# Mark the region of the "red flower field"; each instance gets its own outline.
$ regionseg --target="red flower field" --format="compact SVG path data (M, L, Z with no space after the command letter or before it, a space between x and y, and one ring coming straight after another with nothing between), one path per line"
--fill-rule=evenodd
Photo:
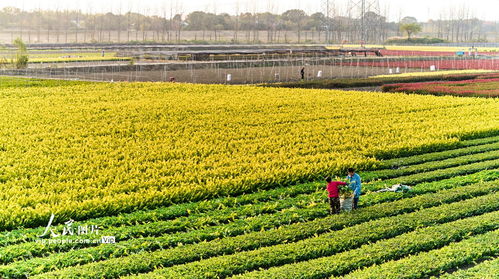
M442 95L470 96L481 97L499 97L499 78L491 78L489 79L479 79L459 81L435 82L408 83L383 85L382 90L385 92L402 92L423 94Z
M441 51L423 51L403 50L389 50L385 49L380 52L385 56L455 56L457 52ZM499 53L497 52L480 52L477 54L482 55L499 55ZM468 55L468 51L466 51L464 55Z
M434 66L438 69L446 70L457 69L455 70L466 69L474 69L495 70L499 70L499 58L497 59L463 59L441 60L418 60L396 61L390 61L388 58L387 60L358 62L353 60L342 64L344 66L356 66L379 67L393 68L397 67L402 68L430 68L430 66Z

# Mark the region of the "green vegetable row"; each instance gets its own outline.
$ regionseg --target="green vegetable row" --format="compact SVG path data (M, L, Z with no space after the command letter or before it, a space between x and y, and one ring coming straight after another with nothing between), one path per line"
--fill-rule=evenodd
M244 205L253 204L270 201L276 201L297 196L298 195L311 193L318 191L319 187L323 187L323 183L307 183L289 187L282 187L270 190L252 193L235 197L227 197L197 202L188 203L184 203L152 210L142 210L131 213L126 213L115 216L110 216L84 220L85 224L92 225L97 225L104 228L109 227L115 227L125 225L132 226L154 222L161 220L168 220L200 213L209 212L226 208L232 208L237 209ZM38 228L14 230L0 233L0 246L4 246L35 239L44 231L45 227L36 227ZM63 225L55 226L55 229L62 230Z
M499 159L485 161L472 164L436 170L409 175L386 180L382 181L376 181L371 183L367 183L363 184L363 191L374 191L400 183L410 185L414 185L418 183L437 180L453 177L459 175L464 175L477 172L482 170L491 169L499 167Z
M151 222L159 220L172 219L198 212L208 212L223 207L232 207L262 201L272 200L277 198L290 197L300 194L310 193L323 185L315 183L308 183L290 187L282 187L270 190L232 197L220 198L206 201L187 203L151 210L142 210L131 213L86 220L91 224L98 225L104 227L109 226L130 225ZM28 232L24 228L20 230L13 230L6 233L0 233L0 247L12 243L11 239L17 239L21 241L32 239L41 233L44 228L40 227ZM496 142L499 137L486 138L459 142L460 146L472 146L478 144L486 145L490 142ZM449 155L434 153L425 154L402 158L416 163L419 159L424 161L424 156L433 155L438 155L432 159L444 158ZM469 150L469 152L478 152L481 150ZM490 148L483 145L484 149Z
M377 179L386 179L391 178L434 170L438 170L458 166L467 165L473 163L491 160L499 158L499 150L495 150L486 152L475 154L461 156L437 161L433 161L425 163L410 166L398 169L389 169L364 173L362 177L363 181L371 181ZM499 144L496 144L496 147L499 148Z
M499 278L499 258L496 254L496 258L480 263L475 266L468 269L460 270L452 273L448 273L441 276L438 278L445 279L494 279Z
M394 192L383 192L379 193L375 192L369 192L362 196L359 202L359 206L368 206L383 202L396 200L421 194L435 192L446 189L451 189L475 183L495 180L499 178L499 169L493 169L489 170L486 170L471 174L462 176L456 176L442 180L429 182L425 182L417 184L408 192L403 193L403 192L398 193Z
M419 164L431 161L435 161L460 156L471 154L479 153L497 149L499 142L499 136L494 137L484 138L478 139L458 142L460 148L437 152L421 154L408 157L404 157L386 160L382 161L379 168L393 168L402 166L406 166L415 164Z
M488 256L499 255L499 231L497 230L485 234L455 243L449 245L440 249L425 252L395 261L391 261L380 265L367 268L349 274L343 278L354 279L383 278L387 279L410 278L426 278L432 275L437 275L444 271L464 265L472 264L475 261L480 260Z
M306 183L290 187L284 187L242 195L235 197L227 197L204 201L196 202L186 203L150 210L142 210L131 213L120 214L116 216L112 216L90 219L84 221L90 225L97 225L101 227L114 227L124 225L135 225L176 218L196 213L209 212L226 207L238 207L242 205L291 197L301 194L305 194L317 191L318 188L323 186L322 183ZM0 246L3 246L34 239L43 232L44 227L29 229L12 230L5 233L0 233ZM476 149L465 151L473 153L486 150L491 148L489 142L499 140L499 137L478 139L459 142L461 146L471 146L475 148L479 147L484 149ZM446 154L431 153L402 158L411 162L424 161L422 156L437 155L432 157L434 159L445 158ZM463 149L458 149L459 154L465 154ZM480 143L483 146L473 146ZM56 228L62 230L62 225ZM455 150L445 151L448 152Z
M71 251L65 254L56 254L44 259L33 259L20 264L15 263L4 269L4 274L10 270L23 270L28 273L28 265L32 270L43 263L60 260L65 264L70 265L87 263L90 259L101 260L110 257L118 257L127 253L134 253L142 251L150 251L175 246L181 243L185 244L214 239L220 237L235 236L251 231L258 231L296 222L302 222L316 218L327 216L327 204L321 203L309 208L288 210L275 215L263 215L243 220L237 220L231 223L182 233L170 234L159 237L151 237L120 242L119 248L103 245L97 247ZM470 176L454 178L442 181L422 184L409 193L381 193L370 194L363 198L365 203L374 204L438 191L444 189L454 188L482 181L493 180L499 178L499 172L485 171ZM32 257L43 255L56 249L60 252L75 248L76 245L62 245L52 246L29 242L19 245L13 245L0 250L0 254L4 263L22 259L28 255ZM72 260L63 260L65 256ZM92 258L85 257L92 254Z
M499 223L496 222L499 217L499 212L493 212L480 216L459 220L436 226L424 228L389 239L377 242L373 244L368 244L356 249L336 254L332 256L324 257L308 261L285 265L261 271L257 271L238 276L235 278L322 278L330 276L340 276L362 267L380 264L389 260L399 259L418 252L428 251L439 248L454 242L469 238L474 235L494 230L497 230L491 234L497 237L498 233ZM138 277L141 278L154 278L150 276ZM166 276L162 278L174 278Z
M138 231L147 231L148 223L178 218L184 216L189 216L189 219L185 219L181 221L176 220L176 225L172 228L161 230L165 232L181 231L189 228L202 226L209 222L215 223L228 221L227 216L220 217L216 220L208 220L203 224L196 223L193 219L204 218L202 215L190 216L197 213L200 214L206 212L213 213L216 209L230 208L234 208L239 211L242 205L253 204L261 202L295 197L301 194L307 194L317 191L323 187L323 183L308 183L289 187L283 187L271 190L235 197L229 197L200 202L181 204L149 211L143 211L115 216L86 220L84 224L93 225L97 225L102 228L115 227L126 225L135 225ZM44 227L40 227L32 229L27 229L15 230L0 234L0 246L4 246L36 239L38 235L42 234ZM400 177L399 180L410 181L418 183L428 180L432 180L436 177L425 175L421 173L408 177ZM459 172L470 173L479 169L473 165L469 167L458 168L457 172L453 169L450 170L448 177L459 175ZM366 189L378 189L396 182L393 178L387 182L375 182L376 187L367 185ZM268 205L262 205L263 212L255 210L254 213L242 214L250 216L263 213ZM411 171L423 171L428 167L423 164L422 167L413 166ZM114 231L112 232L123 239L127 238L126 232ZM275 206L274 212L279 209L286 208L284 205L280 206L272 205L269 210ZM439 172L433 172L438 178L443 175ZM239 213L234 216L229 216L229 219L234 219ZM294 205L291 201L287 206L293 206ZM56 228L62 231L62 225ZM231 212L231 209L227 209L226 212ZM140 224L146 224L142 228ZM488 165L484 161L483 165Z
M168 266L188 263L179 268L186 268L185 272L195 274L200 270L223 270L225 274L261 267L265 267L281 264L301 258L306 259L320 256L322 251L326 255L331 252L358 246L364 243L397 235L425 225L430 225L436 222L445 222L472 215L494 210L499 208L499 193L490 194L485 196L456 203L448 204L403 215L366 222L367 220L377 218L381 215L387 216L410 208L415 209L445 202L449 198L469 196L472 187L475 191L478 184L461 190L454 195L447 191L402 201L359 210L349 216L338 215L325 218L306 223L301 223L267 231L252 233L231 238L227 238L148 253L141 253L129 256L65 269L50 274L48 276L82 278L98 277L113 278L131 273L151 271L158 266ZM498 183L480 184L479 189L487 188L486 192L499 187ZM343 230L323 234L317 237L312 236L340 228ZM358 219L362 219L363 223L353 226ZM223 257L209 258L220 255L228 255ZM293 242L305 238L309 238L303 241ZM276 245L280 243L291 242L293 243ZM258 250L240 252L252 249ZM440 199L434 198L440 195Z
M211 214L197 214L173 220L161 221L145 224L107 228L99 231L99 235L110 235L115 237L117 241L123 242L125 240L141 237L151 237L150 240L154 240L156 236L160 236L165 234L179 236L188 232L192 233L199 232L204 232L203 237L196 240L200 241L209 238L214 238L226 235L242 234L248 231L256 231L285 224L300 222L326 216L328 212L323 202L324 198L324 192L313 195L300 195L294 198L252 205L247 205L238 209L228 208L223 210L215 211ZM45 253L55 251L59 252L66 251L80 247L86 247L90 245L84 243L48 245L31 240L26 242L0 248L0 262L5 264L13 261L22 259L26 257L39 256ZM81 236L64 236L65 239L90 238L86 235ZM161 246L155 245L153 249L160 249L166 245ZM185 241L176 237L177 242L185 242ZM169 246L177 244L172 242Z

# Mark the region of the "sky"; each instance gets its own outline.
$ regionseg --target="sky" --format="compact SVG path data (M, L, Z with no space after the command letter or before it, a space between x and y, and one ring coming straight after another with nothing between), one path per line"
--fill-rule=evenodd
M225 12L231 14L246 12L259 12L268 11L274 13L281 13L289 9L301 9L310 14L316 12L323 12L324 2L327 0L104 0L0 0L0 8L11 6L27 10L44 9L43 10L79 9L85 12L110 12L118 13L120 9L124 12L131 10L143 13L169 16L170 12L186 14L198 10L219 13ZM453 9L457 11L464 6L468 8L474 16L486 20L499 21L499 0L401 0L379 0L380 9L384 14L388 14L389 20L396 21L405 16L414 16L420 21L425 21L431 18L436 19L447 16ZM328 0L336 6L338 11L346 11L348 0ZM369 1L376 2L376 0L365 0ZM351 0L358 2L362 0Z

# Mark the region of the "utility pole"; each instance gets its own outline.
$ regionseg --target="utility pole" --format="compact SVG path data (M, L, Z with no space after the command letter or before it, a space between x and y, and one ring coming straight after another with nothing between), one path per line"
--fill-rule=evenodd
M366 34L365 20L366 6L365 0L361 0L361 41L365 42L367 37Z
M368 33L374 33L379 32L381 28L380 23L376 22L369 22L370 18L366 18L366 14L373 13L381 17L381 14L379 0L349 0L348 7L348 14L351 18L355 19L357 23L356 30L359 36L361 41L366 42L369 38Z
M324 15L325 17L322 26L325 30L325 39L326 43L331 43L332 41L332 18L334 15L334 9L333 0L322 0L322 10L324 11Z

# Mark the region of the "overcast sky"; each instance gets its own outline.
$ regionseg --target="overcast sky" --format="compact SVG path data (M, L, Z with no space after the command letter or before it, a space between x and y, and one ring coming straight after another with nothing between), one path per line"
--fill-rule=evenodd
M139 11L143 13L162 15L166 9L168 16L171 10L186 14L196 10L200 10L219 13L224 12L231 14L246 12L254 12L269 11L275 13L281 13L289 9L303 9L309 14L322 10L322 3L327 0L103 0L0 0L0 7L13 6L28 10L39 9L80 9L84 12L106 11L118 12L121 6L122 13L128 10ZM457 9L465 4L477 18L499 21L499 0L383 0L379 0L381 11L387 11L390 20L396 20L401 16L414 16L420 21L425 21L429 18L437 19L442 15L448 14L452 8ZM344 11L348 0L329 0Z

